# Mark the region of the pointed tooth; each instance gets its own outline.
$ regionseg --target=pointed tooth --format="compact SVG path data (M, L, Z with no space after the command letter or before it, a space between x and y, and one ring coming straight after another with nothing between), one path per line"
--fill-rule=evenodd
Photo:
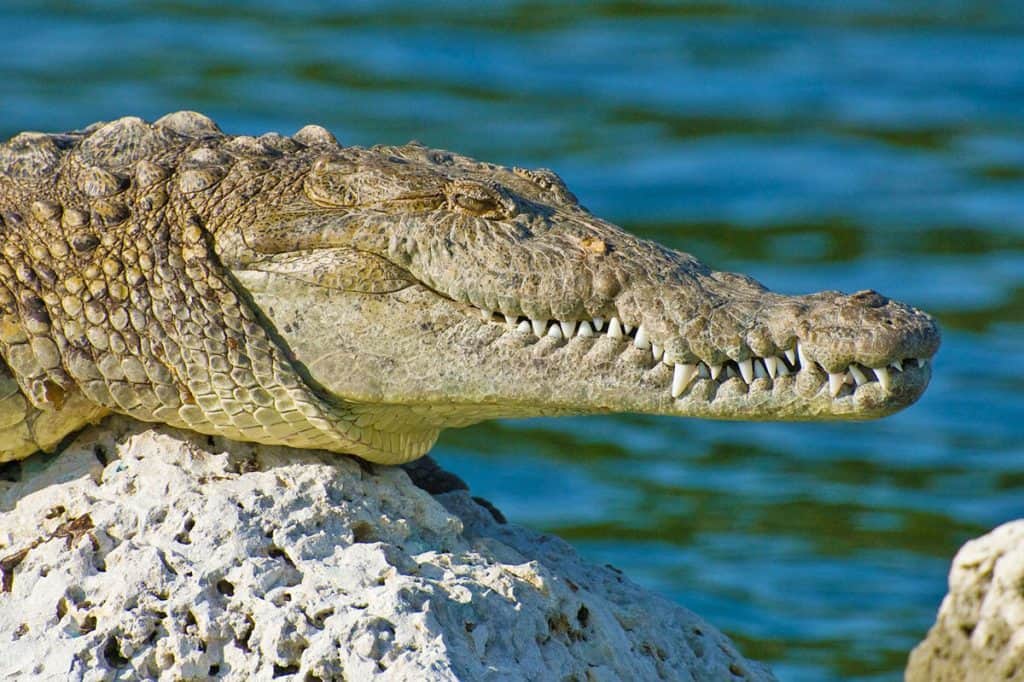
M828 375L829 391L832 397L836 397L839 393L845 380L846 372L835 373L829 372Z
M747 360L737 361L738 366L743 379L749 385L753 380L753 368L751 359L745 359Z
M601 331L604 327L605 322L604 318L600 317L593 317L593 326L596 331Z
M903 371L903 363L898 359L889 363L889 367L890 367L898 371Z
M695 364L676 364L674 368L671 392L673 398L678 398L692 381L698 372Z
M721 374L723 368L723 364L714 365L712 363L709 367L710 375L712 379L717 380Z
M698 371L698 376L704 379L708 379L711 377L709 368L704 362L697 363Z
M608 328L608 336L614 338L619 338L623 337L623 331L620 322L617 317L612 317L609 323Z
M891 385L891 377L888 368L873 368L874 371L882 388L888 391Z
M865 384L869 381L868 377L860 369L856 364L851 364L848 369L850 374L855 382L858 386Z
M635 328L631 325L627 324L623 322L622 325L623 330L626 335L631 334Z
M485 309L480 309L480 316L482 321L487 322L491 320L493 316L493 311Z
M788 349L784 351L784 353L786 358L791 366L795 366L797 359L796 351L793 349Z
M923 368L927 366L928 362L928 360L923 358L915 358L916 363L919 368Z
M546 325L545 321L540 320L536 319L531 319L530 321L532 328L533 333L537 336L540 337L544 336L545 332Z
M636 335L634 341L634 345L638 348L643 350L650 348L650 339L643 325L640 325L637 329Z
M517 331L521 333L530 333L534 330L530 322L526 320L519 322L517 327Z
M546 336L553 337L551 338L559 339L563 337L561 326L557 323L552 323L550 327L548 328Z
M506 324L510 327L516 327L516 316L511 316L507 314L504 314L504 319Z
M777 372L779 377L785 377L790 375L790 371L788 366L785 360L781 357L776 357L776 362Z
M567 339L571 339L574 335L576 330L577 322L575 321L571 321L567 322L563 321L558 323L560 324L562 336Z
M577 333L577 336L582 337L594 337L594 331L591 326L590 322L585 320L580 323Z
M797 344L796 351L800 361L801 369L807 369L811 368L813 363L809 359L804 352L803 346L798 342Z
M764 365L768 376L774 380L777 374L778 360L775 356L770 356L763 359Z
M663 357L664 353L664 349L656 344L651 344L651 348L652 354L653 359L656 363L661 361Z
M768 378L768 374L765 368L763 360L759 358L753 360L753 364L754 376L755 379L762 378Z

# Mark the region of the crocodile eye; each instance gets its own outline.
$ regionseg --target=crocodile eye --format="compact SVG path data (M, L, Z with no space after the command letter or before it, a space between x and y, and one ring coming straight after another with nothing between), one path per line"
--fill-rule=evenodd
M464 194L455 194L452 201L461 208L474 214L483 215L490 213L495 213L500 211L500 206L494 198L490 197L481 197Z
M515 203L511 198L503 195L498 188L472 182L454 181L448 189L449 200L452 208L480 217L491 218L508 218L515 214Z

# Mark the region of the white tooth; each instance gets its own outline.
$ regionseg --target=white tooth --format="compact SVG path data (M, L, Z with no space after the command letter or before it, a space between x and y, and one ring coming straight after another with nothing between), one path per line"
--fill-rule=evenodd
M562 334L566 339L570 339L574 336L577 324L577 321L563 322L565 321L559 323L561 330Z
M770 356L763 359L766 370L770 378L774 379L777 376L778 360L775 356Z
M526 320L520 321L517 327L517 331L521 333L530 333L533 329L530 322Z
M848 369L854 380L857 386L862 385L869 381L868 377L861 371L857 365L851 364Z
M890 375L887 368L873 368L875 373L882 388L888 391L891 385Z
M700 378L706 379L710 378L710 372L708 367L705 363L701 362L697 364L698 370L698 374Z
M802 345L798 343L796 349L798 357L800 361L801 369L809 369L812 365L812 363L805 353Z
M655 362L660 362L662 359L664 354L664 350L656 344L651 344L652 356Z
M605 321L602 317L593 317L593 325L595 330L600 331L604 328Z
M623 330L625 334L631 334L634 328L632 325L627 325L629 324L622 323Z
M780 356L776 358L776 365L779 378L780 377L790 376L790 371L785 361Z
M928 360L923 358L918 358L917 357L916 362L919 368L923 368L927 366L928 362Z
M678 398L692 381L697 373L697 367L693 364L676 364L674 368L671 392L673 398Z
M744 381L749 385L753 379L753 368L751 359L747 359L737 362L741 374Z
M485 309L480 309L480 316L483 322L487 322L491 320L493 316L493 311Z
M788 349L784 351L785 356L788 360L790 365L795 366L797 358L795 349Z
M516 326L516 317L508 315L509 314L504 314L504 319L506 323L510 328Z
M839 393L845 380L846 372L836 373L829 372L828 374L829 390L832 397L836 397Z
M897 359L889 363L889 366L898 371L903 371L903 365L901 361Z
M545 322L537 319L531 319L530 321L532 328L533 333L537 336L541 337L545 334L545 330L546 326Z
M756 359L753 361L754 377L755 379L760 378L768 378L768 374L761 359Z
M557 339L562 338L563 334L560 325L557 323L553 323L549 328L546 335Z
M723 368L722 363L717 365L709 365L710 374L711 378L717 380L721 373Z
M582 337L590 337L594 336L594 332L589 322L585 320L580 323L579 328L577 332L577 336Z
M612 317L609 323L608 328L608 336L614 338L621 338L623 335L622 327L617 317Z
M641 326L637 328L637 332L634 341L635 346L640 349L648 349L650 346L650 339L645 329L642 324Z

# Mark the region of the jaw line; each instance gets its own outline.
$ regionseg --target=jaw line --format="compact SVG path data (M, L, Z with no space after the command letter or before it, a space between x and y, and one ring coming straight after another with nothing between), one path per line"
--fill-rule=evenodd
M426 290L422 292L459 319L457 324L447 326L434 355L442 365L475 358L474 367L456 385L424 384L411 391L399 383L382 382L378 391L355 396L331 390L335 397L355 404L400 405L431 411L430 423L441 427L460 426L490 418L621 412L630 412L736 420L788 420L865 419L886 415L910 404L922 393L930 375L928 366L891 373L888 392L876 380L857 387L847 385L837 398L829 395L827 374L819 367L774 378L754 378L749 386L739 375L717 382L700 373L675 400L670 396L674 369L663 362L654 362L651 350L636 348L636 330L619 340L604 336L564 339L511 330L504 321L482 321L482 311ZM310 362L307 369L314 380L322 372L329 377L331 360L347 356L342 350L333 350ZM588 364L590 376L580 379L572 376L573 368ZM532 382L539 390L522 390ZM723 368L720 380L730 371ZM502 362L487 362L497 356Z
M563 352L575 353L570 362L578 362L594 353L601 355L601 360L615 363L610 372L641 372L646 380L632 390L651 390L650 380L667 395L667 400L656 399L648 406L625 406L614 400L605 405L590 403L587 408L573 410L570 403L565 409L574 413L627 411L733 420L787 420L866 419L887 415L911 404L925 391L931 376L929 358L907 358L882 368L870 368L853 362L841 375L841 384L819 364L801 354L798 348L777 357L773 374L764 358L752 358L745 362L731 361L714 369L699 361L687 366L684 387L673 397L680 369L664 355L658 360L650 339L644 339L642 329L633 329L616 340L608 339L609 321L604 321L603 332L590 337L575 336L567 341L562 331L564 323L554 320L544 320L542 336L535 335L536 322L523 317L501 319L502 314L476 308L470 304L455 303L478 328L498 328L496 342L516 346L534 360L552 357ZM579 328L579 322L570 322L567 329ZM581 351L573 346L591 344ZM718 380L713 380L711 375L717 369Z

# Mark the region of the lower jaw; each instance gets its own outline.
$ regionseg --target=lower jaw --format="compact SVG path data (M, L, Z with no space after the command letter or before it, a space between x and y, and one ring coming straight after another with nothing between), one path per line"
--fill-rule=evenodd
M642 371L638 381L628 389L620 382L602 382L592 379L567 390L568 385L542 393L522 389L522 383L517 387L493 387L493 391L484 391L468 403L453 395L421 394L422 403L405 406L422 417L429 414L440 428L464 426L489 419L616 413L637 413L723 420L776 421L866 420L885 416L912 404L927 386L927 369L913 370L922 374L899 379L886 391L877 382L856 387L847 387L836 397L831 396L827 382L809 372L774 379L756 378L748 385L737 377L722 382L701 378L695 379L683 395L673 399L665 387L673 372L665 367ZM647 396L650 400L631 400L629 394Z
M618 321L589 329L585 339L579 336L584 322L535 321L524 318L510 318L488 311L480 311L482 320L499 343L544 359L565 353L569 362L584 358L626 365L625 375L634 375L639 370L644 392L653 383L661 383L675 403L685 403L702 416L757 419L755 404L771 414L768 418L817 419L833 417L857 418L859 411L866 418L893 412L913 402L927 385L929 374L926 360L903 358L879 369L855 363L831 375L818 363L804 354L800 344L773 357L724 362L716 367L696 360L690 364L675 364L668 359L668 354L647 337L642 328L619 328ZM722 397L730 406L723 410ZM613 326L618 330L614 335L609 331Z
M666 399L664 409L653 410L659 413L718 419L800 421L840 419L871 419L891 414L913 403L922 392L924 388L903 384L895 385L886 390L876 383L849 389L834 398L830 393L827 383L822 384L809 377L783 377L772 381L765 379L755 379L749 386L737 378L721 383L704 379L695 381L684 396L674 400Z
M828 374L818 366L792 371L785 376L756 376L748 383L734 371L724 372L712 380L704 366L677 397L671 396L675 367L664 362L653 362L649 351L607 342L585 347L544 338L530 342L508 337L495 340L499 351L507 350L502 364L520 366L519 381L512 385L494 386L493 403L507 401L520 407L532 405L542 406L545 413L631 412L724 419L782 420L869 419L886 415L912 404L922 393L930 377L930 367L905 365L901 371L892 370L887 387L875 380L859 384L851 375L839 387L834 397ZM566 367L559 373L554 373L548 361ZM551 375L566 377L561 384ZM531 390L537 386L547 386L545 391Z

